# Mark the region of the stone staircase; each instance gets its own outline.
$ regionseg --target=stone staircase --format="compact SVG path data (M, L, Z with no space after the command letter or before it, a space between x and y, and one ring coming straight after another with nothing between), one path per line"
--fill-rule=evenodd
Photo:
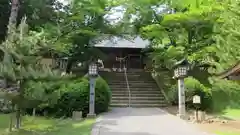
M108 83L112 91L112 96L111 107L161 107L166 106L165 98L159 89L156 83L152 78L149 72L138 71L132 72L128 71L127 74L130 91L128 90L124 72L101 72L100 74ZM129 98L130 96L130 100L129 102Z

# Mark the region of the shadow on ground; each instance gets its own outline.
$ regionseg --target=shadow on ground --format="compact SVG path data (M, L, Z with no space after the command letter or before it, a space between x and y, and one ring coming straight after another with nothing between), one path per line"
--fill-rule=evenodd
M123 117L128 116L126 117L133 116L155 116L164 115L168 115L170 114L163 110L161 110L158 108L152 108L150 109L152 110L148 110L151 108L133 108L129 107L130 108L113 108L108 112L106 113L108 118L112 118L110 117L116 118L116 116L119 117ZM156 111L151 111L154 110ZM136 111L137 110L139 111Z
M121 129L113 128L117 125L118 125L116 120L104 120L104 121L100 123L101 122L97 122L96 125L99 125L94 127L101 130L94 131L96 132L94 133L91 134L93 135L160 135L158 134L154 134L146 132L132 131L126 131L126 129Z
M92 131L92 135L209 135L196 129L194 125L188 123L158 108L114 108L109 112L104 114L99 118L94 126Z

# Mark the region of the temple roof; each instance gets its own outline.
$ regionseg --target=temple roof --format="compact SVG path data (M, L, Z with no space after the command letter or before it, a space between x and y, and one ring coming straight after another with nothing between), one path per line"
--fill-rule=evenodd
M238 64L236 64L232 67L223 72L219 75L221 79L222 78L228 78L230 76L235 76L233 75L237 76L235 75L240 75L240 61L238 62L236 63Z
M118 37L115 37L111 39L105 40L104 40L101 42L97 44L95 44L95 47L104 47L119 48L147 48L145 47L149 46L150 42L148 40L144 40L140 37L138 35L138 37L131 39L126 39Z

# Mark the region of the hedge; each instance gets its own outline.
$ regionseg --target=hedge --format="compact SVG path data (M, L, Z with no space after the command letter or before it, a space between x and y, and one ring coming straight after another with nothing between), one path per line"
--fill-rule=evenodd
M37 107L37 112L41 114L45 111L46 112L47 110L48 114L48 115L55 116L59 117L66 116L68 117L72 115L72 111L82 111L84 116L88 113L89 105L89 82L88 78L84 77L83 78L79 78L74 80L66 80L64 83L63 81L55 82L55 85L52 85L52 87L45 87L47 83L52 84L50 82L46 82L42 85L42 89L46 89L43 91L50 92L54 92L58 91L59 95L59 97L55 97L53 98L58 98L56 103L50 104L52 103L44 103ZM95 95L95 110L97 114L103 112L107 111L110 103L111 95L111 91L106 81L100 77L99 76L96 80ZM31 84L32 87L35 84ZM36 84L40 82L35 82ZM39 84L38 87L40 87Z
M89 109L89 81L87 78L83 78L74 81L68 84L63 85L60 89L62 93L62 95L58 102L54 107L54 110L57 110L56 113L57 116L71 116L72 111L82 111L84 116L88 113ZM95 110L97 114L103 112L107 111L110 103L111 96L111 92L109 87L105 80L104 80L100 77L99 76L96 80L95 95Z

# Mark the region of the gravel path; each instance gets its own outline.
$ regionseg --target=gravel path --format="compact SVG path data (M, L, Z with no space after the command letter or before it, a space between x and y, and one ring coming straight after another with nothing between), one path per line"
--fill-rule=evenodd
M164 111L158 108L114 108L109 112L102 115L102 116L97 119L96 123L93 128L92 131L91 135L211 135L206 133L205 133L196 129L193 125L182 120L175 116L171 115Z

